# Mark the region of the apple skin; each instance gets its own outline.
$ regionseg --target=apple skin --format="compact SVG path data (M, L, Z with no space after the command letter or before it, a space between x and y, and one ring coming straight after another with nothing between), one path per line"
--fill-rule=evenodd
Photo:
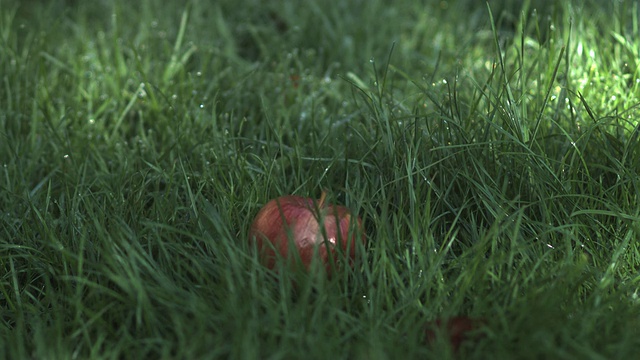
M355 231L351 235L351 239L348 239L351 222L354 218L346 207L333 205L324 203L325 195L324 191L319 200L292 195L284 196L270 200L258 213L252 223L249 234L250 241L254 241L260 253L260 260L268 269L274 269L278 258L287 258L289 251L289 243L288 234L292 236L292 242L296 247L305 269L309 270L315 250L325 268L330 272L330 263L329 256L335 256L336 248L341 248L351 260L355 258L357 240ZM357 216L357 225L362 235L359 240L364 244L365 238L362 228L362 220ZM320 222L323 223L327 239L326 243Z

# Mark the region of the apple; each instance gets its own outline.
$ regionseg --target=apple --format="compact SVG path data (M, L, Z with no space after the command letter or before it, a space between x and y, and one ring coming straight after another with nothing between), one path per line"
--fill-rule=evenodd
M358 217L354 217L346 207L333 205L325 203L327 193L323 192L319 200L292 195L284 196L271 200L258 212L252 223L249 234L250 240L255 242L257 248L260 252L260 260L268 269L274 269L278 258L285 259L289 256L289 244L294 245L305 269L309 270L313 259L316 255L329 273L330 269L330 255L335 262L338 249L342 249L351 261L355 258L358 241L365 243L365 237L362 228L362 220ZM362 234L359 238L356 233ZM352 224L355 218L356 224Z
M429 323L425 332L426 338L426 342L432 344L436 341L438 335L445 336L454 351L458 350L462 342L467 340L476 339L484 335L480 333L476 333L476 331L486 324L484 319L477 319L464 316L457 316L447 319L437 319L434 321Z

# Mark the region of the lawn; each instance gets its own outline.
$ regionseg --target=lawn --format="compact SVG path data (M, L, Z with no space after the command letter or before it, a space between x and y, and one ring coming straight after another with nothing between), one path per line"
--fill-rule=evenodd
M526 359L632 359L640 352L640 10L638 1L525 1L514 7L511 1L312 0L126 1L34 1L0 0L0 358L17 359ZM364 220L365 246L359 246L355 262L328 277L323 271L296 271L282 263L276 272L262 266L248 235L253 216L272 198L289 194L318 198L324 190L328 201L345 205ZM476 319L479 324L455 350L443 330L429 341L425 332L436 321L460 316Z

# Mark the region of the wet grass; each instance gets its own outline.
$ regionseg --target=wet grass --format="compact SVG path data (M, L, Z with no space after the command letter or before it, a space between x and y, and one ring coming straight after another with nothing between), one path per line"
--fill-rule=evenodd
M366 2L287 1L274 4L252 1L187 2L94 2L54 1L42 5L0 0L0 347L7 358L333 358L631 358L640 351L640 304L638 298L640 236L638 119L640 38L637 2L526 2L518 9L499 1L487 6L476 2ZM325 189L330 201L345 204L364 218L368 243L353 268L331 277L281 271L278 281L260 265L247 240L248 227L259 208L271 198L288 193L316 197ZM484 319L481 338L465 342L456 354L444 339L427 345L424 332L427 321L461 315Z

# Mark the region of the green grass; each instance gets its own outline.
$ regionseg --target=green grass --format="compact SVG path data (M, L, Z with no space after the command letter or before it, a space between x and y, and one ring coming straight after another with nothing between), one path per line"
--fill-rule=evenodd
M640 50L639 5L631 0L612 3L529 1L514 9L507 0L486 5L476 1L351 1L279 1L158 2L153 0L104 2L54 1L45 4L0 0L0 345L0 356L11 359L40 358L236 358L240 359L343 358L353 359L464 358L629 359L640 353L640 140ZM282 269L277 280L259 264L246 237L253 217L269 199L285 194L318 197L325 188L331 201L345 204L365 219L366 245L353 268L327 279L320 273L302 274ZM486 319L482 339L465 343L456 356L445 341L424 344L425 323L457 314Z

